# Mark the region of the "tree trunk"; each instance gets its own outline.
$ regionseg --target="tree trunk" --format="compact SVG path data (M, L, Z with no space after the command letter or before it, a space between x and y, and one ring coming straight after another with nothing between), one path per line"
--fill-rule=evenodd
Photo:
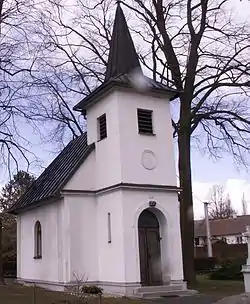
M4 283L4 279L3 266L2 251L2 221L0 216L0 285L3 285Z
M194 265L194 222L193 207L192 188L191 171L191 167L190 134L188 127L183 127L179 132L178 138L179 158L178 164L179 168L179 172L180 186L182 190L180 197L180 214L181 230L182 244L183 262L184 278L187 282L189 286L193 286L196 282L196 277Z

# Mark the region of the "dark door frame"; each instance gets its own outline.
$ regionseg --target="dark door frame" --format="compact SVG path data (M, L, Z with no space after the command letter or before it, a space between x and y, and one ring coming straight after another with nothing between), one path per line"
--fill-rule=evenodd
M161 248L160 239L159 222L155 214L150 211L151 210L145 209L140 215L138 221L139 250L140 261L140 265L141 283L143 286L160 285L162 284L161 257Z

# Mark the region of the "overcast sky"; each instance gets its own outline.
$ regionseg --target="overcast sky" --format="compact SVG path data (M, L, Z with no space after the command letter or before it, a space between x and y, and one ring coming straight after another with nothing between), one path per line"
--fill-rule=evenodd
M242 206L241 201L243 192L244 192L248 207L248 211L250 214L250 167L248 171L245 167L237 168L231 157L228 155L224 155L222 160L214 161L207 156L202 156L197 150L193 149L192 154L192 165L193 183L194 203L195 207L194 209L196 218L200 218L204 216L203 204L202 202L208 200L208 192L212 185L217 183L225 185L225 192L229 193L232 201L232 205L240 215L242 212ZM240 20L250 20L250 1L244 0L242 1L232 0L231 5Z
M224 155L222 159L215 161L206 156L202 155L197 149L192 149L192 169L193 183L194 203L195 207L194 210L196 218L202 218L204 213L202 202L207 200L209 190L213 184L222 184L225 186L226 192L230 194L233 206L240 215L242 211L241 199L244 191L245 197L248 203L248 210L250 214L250 172L247 172L247 168L237 168L232 159L229 155ZM42 147L39 144L39 139L37 134L32 133L31 129L26 126L27 132L32 139L33 143L32 149L35 154L43 160L43 166L48 165L51 160L55 157L55 154L49 152L53 144ZM239 20L250 20L250 1L244 0L231 0L231 5L238 16ZM0 173L0 185L6 183L6 173L3 169ZM37 175L42 171L41 167L35 167L31 167L31 171Z

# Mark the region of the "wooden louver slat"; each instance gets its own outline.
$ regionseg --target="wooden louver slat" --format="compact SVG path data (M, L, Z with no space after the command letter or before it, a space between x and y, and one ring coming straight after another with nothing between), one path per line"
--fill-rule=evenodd
M138 125L139 133L148 134L153 134L152 114L152 111L150 110L141 109L137 109Z
M107 131L106 118L106 114L104 114L98 118L99 124L99 139L101 140L107 137Z

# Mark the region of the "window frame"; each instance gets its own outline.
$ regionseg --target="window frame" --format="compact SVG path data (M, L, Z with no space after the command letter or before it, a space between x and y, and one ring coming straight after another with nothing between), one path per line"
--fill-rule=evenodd
M107 218L108 222L107 225L108 223L108 243L111 243L112 242L112 238L111 223L111 214L109 211L108 216L108 220Z
M34 259L42 259L42 229L40 221L36 221L34 228Z
M155 135L154 130L153 112L153 110L149 109L137 108L137 119L138 133L142 135ZM143 128L141 124L142 124L142 115L147 115L150 114L150 130L142 130ZM149 122L148 120L147 124Z
M104 114L103 114L97 118L97 125L98 137L98 141L105 140L103 139L107 138L107 117L105 112ZM103 118L105 118L105 133L103 137L102 135L101 125L103 122L101 121Z

